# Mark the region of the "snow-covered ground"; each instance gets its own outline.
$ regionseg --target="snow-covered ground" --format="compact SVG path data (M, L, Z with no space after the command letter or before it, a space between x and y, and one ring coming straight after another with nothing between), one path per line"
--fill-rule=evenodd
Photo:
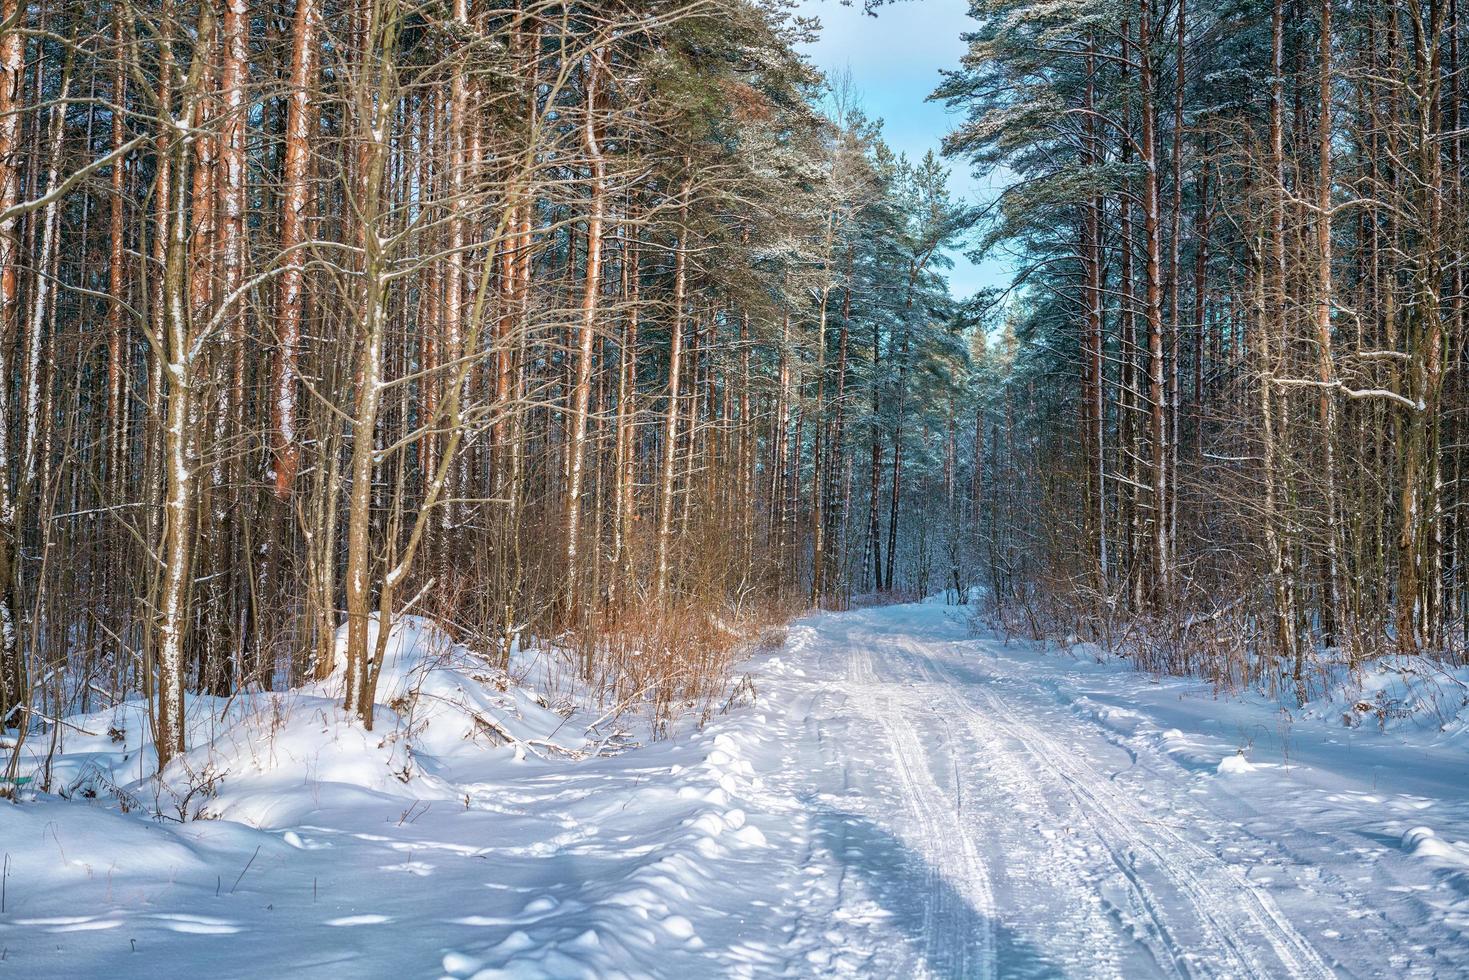
M503 690L452 651L430 665L408 636L388 690L419 692L408 722L385 706L371 736L341 722L326 686L199 710L217 718L214 744L194 751L160 801L176 807L192 786L223 776L181 803L187 813L219 818L160 823L117 802L146 792L147 747L126 711L75 720L55 780L96 792L93 803L44 799L0 810L5 889L0 924L0 975L90 977L478 976L1295 977L1459 976L1469 969L1469 737L1451 716L1431 724L1383 716L1350 728L1330 703L1294 714L1261 699L1217 699L1199 682L1153 679L1122 667L974 633L963 609L928 603L812 617L793 625L785 648L752 663L756 703L718 715L700 732L610 755L612 729L593 715L561 716L514 687Z

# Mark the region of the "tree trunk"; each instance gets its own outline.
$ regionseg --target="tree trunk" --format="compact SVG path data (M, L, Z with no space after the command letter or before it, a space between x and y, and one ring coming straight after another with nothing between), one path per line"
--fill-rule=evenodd
M581 620L579 553L581 500L593 354L601 279L602 242L605 202L605 165L597 132L596 117L601 53L595 51L589 56L585 80L586 111L583 126L583 139L590 170L590 208L586 223L586 260L576 372L572 395L572 428L568 446L569 472L566 520L566 550L565 613L572 624Z
M275 320L278 337L272 377L272 414L274 493L281 502L289 499L300 464L301 449L297 428L297 381L299 374L305 257L303 245L308 239L307 222L312 200L309 177L313 107L313 86L316 14L313 6L318 0L297 0L293 24L283 175L280 244L284 269L279 281Z
M680 217L675 256L668 376L669 385L662 450L663 454L659 483L659 509L656 536L657 561L654 594L655 603L666 603L669 577L679 418L679 402L686 295L687 217L692 176L685 178L680 195Z
M1149 527L1152 565L1151 600L1159 607L1172 599L1172 563L1167 530L1169 434L1166 422L1166 395L1164 333L1161 288L1161 220L1157 155L1156 108L1153 96L1154 85L1150 49L1152 41L1149 28L1151 7L1149 0L1140 0L1137 57L1142 128L1140 146L1140 160L1143 172L1145 315L1148 330L1151 467L1151 519Z

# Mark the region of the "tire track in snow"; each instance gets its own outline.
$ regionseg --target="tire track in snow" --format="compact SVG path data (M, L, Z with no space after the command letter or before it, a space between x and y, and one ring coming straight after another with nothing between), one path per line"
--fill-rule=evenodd
M1091 875L1097 870L1079 839L1069 834L1039 832L1030 820L993 820L1000 807L1010 814L1039 821L1056 812L1033 768L1009 744L1018 740L1003 732L996 732L948 682L940 682L940 693L963 722L974 750L984 753L988 765L985 775L972 780L978 787L966 787L963 818L977 823L982 820L992 824L991 836L999 839L1002 851L1027 876L1011 884L1016 889L1029 889L1031 900L1049 903L1049 922L1056 931L1047 951L1095 978L1121 978L1126 976L1114 938L1118 924L1107 912L1115 903L1091 888ZM1155 920L1133 881L1128 879L1129 910L1136 918L1152 920L1164 937L1167 931ZM1163 949L1150 942L1142 946L1151 962L1161 970L1178 972L1165 938Z
M1269 978L1283 975L1258 957L1259 939L1268 945L1286 974L1295 978L1328 978L1337 976L1310 944L1285 918L1270 895L1216 855L1149 816L1130 797L1038 727L1019 718L1000 697L981 684L967 683L947 669L931 648L914 639L908 646L930 679L949 688L971 725L1001 721L1039 767L1052 773L1070 794L1123 874L1130 881L1150 919L1157 924L1179 972ZM1187 901L1212 945L1232 966L1224 970L1184 948L1167 923L1172 917L1135 868L1135 854L1145 853ZM992 714L988 719L959 691L974 691Z
M1179 957L1179 947L1157 912L1157 901L1137 876L1075 802L1065 813L1056 807L1056 794L1038 776L1022 738L980 713L960 695L960 684L934 674L926 648L907 636L885 636L885 642L910 654L904 661L916 670L903 671L904 679L891 682L930 684L934 699L946 701L967 729L976 749L985 753L990 775L980 786L999 789L1001 798L968 803L972 818L993 824L992 836L1002 838L1003 853L1016 856L1012 864L1033 874L1043 868L1044 881L1018 882L1017 887L1029 887L1031 901L1044 903L1046 920L1053 929L1046 948L1055 955L1068 958L1085 977L1127 977L1136 967L1123 950L1108 940L1128 938L1160 974L1184 979L1190 975ZM1083 837L1090 828L1090 838L1108 854L1102 864L1079 836L1047 834L1023 817L1052 818L1069 831L1072 817L1080 817ZM1117 871L1124 896L1109 896L1094 885L1098 877ZM1135 925L1151 924L1151 931L1143 936L1108 914L1107 909L1129 913ZM996 820L1002 812L1013 819Z
M902 794L918 824L927 885L923 911L925 953L928 963L953 976L990 978L996 975L995 942L995 905L986 868L976 845L928 769L923 748L904 712L907 705L882 691L868 653L854 644L850 649L849 684L860 686L853 703L864 705L876 698L874 710L863 712L884 732ZM967 904L978 928L973 930L964 908L954 908L955 901ZM958 863L954 873L946 875L941 868Z

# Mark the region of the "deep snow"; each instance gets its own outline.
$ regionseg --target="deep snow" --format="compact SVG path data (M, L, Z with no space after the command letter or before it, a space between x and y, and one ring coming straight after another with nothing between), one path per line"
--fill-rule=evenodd
M342 721L331 682L287 694L193 704L200 744L157 790L135 708L72 719L53 783L97 794L91 803L48 798L0 809L5 911L0 916L0 972L29 977L538 976L1228 976L1455 976L1469 972L1469 759L1455 675L1413 692L1447 691L1436 718L1324 701L1294 712L1260 698L1218 698L1199 682L1146 677L1117 664L975 633L964 609L930 602L811 617L793 625L785 648L751 665L757 703L715 717L702 731L617 753L619 730L590 711L563 716L415 623L396 637L375 733ZM158 822L145 813L158 807L211 818Z

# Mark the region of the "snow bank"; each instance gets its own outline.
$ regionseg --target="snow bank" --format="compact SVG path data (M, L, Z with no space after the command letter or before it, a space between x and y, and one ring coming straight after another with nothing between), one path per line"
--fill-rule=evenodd
M585 732L586 718L580 727L567 721L576 713L573 705L563 704L564 714L552 710L546 697L515 684L508 673L490 665L485 657L454 641L429 621L418 617L403 617L393 623L387 642L376 694L378 702L391 708L410 732L416 749L441 758L465 751L477 751L487 744L510 746L517 756L548 753L580 758L590 747ZM315 689L320 695L340 701L345 670L346 627L337 636L335 671ZM374 651L378 640L378 623L375 615L368 625L368 649Z
M460 930L510 932L492 943L461 943L441 955L441 969L451 977L596 977L624 975L625 964L705 949L705 941L683 910L695 895L728 887L710 866L759 854L770 845L736 801L761 787L741 740L722 732L699 736L679 747L662 780L640 787L641 776L623 777L598 792L576 792L574 809L556 818L559 830L529 816L551 801L580 762L601 763L608 739L587 735L594 712L558 713L427 623L411 619L396 627L388 639L373 732L367 732L341 714L342 662L327 680L282 694L254 694L226 706L201 700L190 705L197 726L214 710L212 737L169 768L163 784L182 796L209 775L189 824L159 826L99 806L86 812L59 802L26 808L18 836L42 835L49 820L87 828L78 838L87 877L110 858L114 836L137 855L139 878L180 882L199 894L232 884L218 866L248 864L262 847L277 866L295 863L290 854L337 849L336 861L363 863L359 850L347 851L344 830L364 848L387 846L403 854L373 870L431 880L446 870L444 852L460 861L509 852L549 859L594 845L604 826L635 820L641 845L598 854L596 875L530 885L517 909L485 915L473 896L451 923ZM151 780L124 783L118 774L148 748L130 727L110 750L91 737L76 745L91 763L118 783L114 793L141 793ZM496 821L465 838L408 844L398 838L430 812L494 816ZM380 896L365 892L369 905L340 908L323 924L345 930L393 923ZM24 921L35 928L112 929L129 921L125 918L34 915ZM27 891L55 878L57 853L34 850L20 877ZM233 827L238 838L222 859L192 835L199 828ZM515 770L547 787L534 801L506 789ZM574 881L584 892L578 898L557 898L556 888ZM358 823L363 814L386 815L387 826Z
M1469 841L1444 839L1430 827L1417 826L1403 834L1402 845L1404 851L1433 870L1452 897L1439 902L1439 911L1445 926L1461 936L1469 935Z
M1284 666L1276 676L1275 692L1246 692L1246 698L1264 696L1298 720L1314 720L1331 726L1384 731L1422 731L1452 735L1469 730L1469 666L1455 667L1421 656L1389 656L1370 661L1353 669L1343 662L1332 662L1338 651L1318 651L1318 663L1306 678L1309 701L1302 707L1296 703L1296 688ZM1065 648L1074 658L1115 669L1134 669L1130 660L1089 642L1073 642ZM1129 711L1092 705L1086 712L1101 724L1127 735Z
M170 764L161 781L153 779L157 753L149 740L146 701L132 700L110 709L67 719L56 734L57 751L47 772L48 738L33 738L27 745L30 766L21 774L64 798L111 801L121 812L140 811L179 821L221 817L262 828L294 824L328 797L341 804L359 797L456 800L464 795L447 773L451 762L458 756L547 757L582 758L600 748L589 743L583 721L550 710L544 699L511 683L506 675L423 619L408 617L396 623L388 638L371 732L342 711L345 631L338 635L338 666L327 679L285 692L248 691L227 699L192 694L186 700L187 753ZM369 644L377 643L377 622L370 623Z
M1396 656L1379 659L1352 673L1343 665L1327 672L1317 686L1320 693L1303 708L1300 715L1351 728L1370 727L1385 731L1400 729L1424 730L1453 734L1469 729L1469 667L1451 667L1421 656Z
M284 692L248 691L229 699L191 695L186 703L189 750L157 778L144 701L64 720L47 770L48 737L28 742L25 769L33 795L20 806L0 806L6 909L0 920L0 946L16 969L111 977L141 975L159 963L127 956L138 948L178 950L171 935L237 935L246 969L220 976L331 972L424 975L426 953L448 977L617 976L631 962L651 963L675 953L703 957L708 939L689 917L689 902L716 903L740 876L718 868L760 866L770 843L746 814L762 787L750 760L750 733L707 731L651 747L634 769L618 751L632 744L613 706L555 704L422 619L403 618L388 635L371 731L342 711L345 635L338 635L336 668L326 679ZM410 944L393 930L418 919ZM165 958L163 973L182 968L181 961Z

